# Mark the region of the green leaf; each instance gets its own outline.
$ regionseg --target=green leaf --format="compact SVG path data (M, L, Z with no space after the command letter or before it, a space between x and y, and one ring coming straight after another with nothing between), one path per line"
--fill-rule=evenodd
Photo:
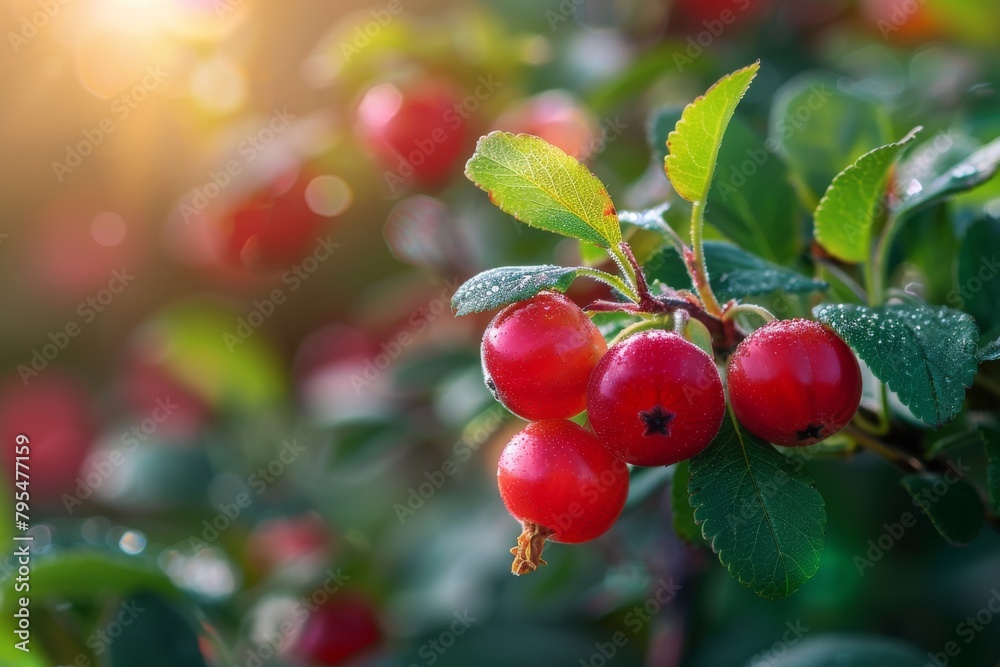
M615 207L604 185L580 162L540 138L529 135L493 132L479 139L476 151L466 166L466 176L490 195L491 200L502 210L529 225L579 239L604 247L615 247L621 240L621 232Z
M554 265L538 265L532 266L502 267L488 270L478 274L461 285L452 298L451 305L457 316L486 311L528 299L545 290L566 291L575 279L581 275L593 275L599 272L582 267L565 267Z
M938 429L961 411L966 387L970 386L977 370L976 356L978 332L975 322L966 314L949 308L920 305L890 305L875 309L849 304L824 304L816 307L813 312L816 318L832 327L851 347L879 379L898 395L900 401L919 419Z
M165 573L153 564L141 558L121 556L90 550L64 552L52 557L37 559L32 565L31 593L37 600L49 598L65 601L88 600L100 595L119 594L128 594L138 590L156 591L172 596L181 596L180 592ZM14 600L13 588L14 582L12 578L4 582L4 606L9 610Z
M732 118L718 156L716 176L710 190L706 215L709 222L738 245L771 261L783 264L793 261L799 253L801 214L785 163L766 148L769 144L737 115Z
M727 300L767 294L780 290L790 293L801 293L826 290L829 286L825 281L805 277L793 270L773 264L753 255L730 243L714 241L704 242L706 263L712 288L720 299ZM646 267L648 277L663 282L676 288L692 288L691 280L678 253L671 247L665 247L648 261Z
M121 632L109 645L110 667L133 667L138 664L147 667L205 667L206 663L200 649L198 636L185 618L166 600L159 596L148 593L140 593L117 604L110 610L108 623L117 618L128 619L127 625L122 622Z
M915 505L928 517L941 536L952 546L963 546L968 544L978 536L985 517L983 505L975 489L970 485L960 479L950 479L953 473L946 475L934 473L925 473L903 477L900 482L911 496Z
M896 180L896 189L900 194L900 199L895 208L897 215L909 213L954 194L971 190L992 178L1000 168L1000 138L977 149L970 149L967 144L970 139L942 134L918 148L911 158L901 163Z
M733 577L760 596L772 599L784 598L797 590L818 571L824 544L826 517L824 501L802 464L777 452L773 447L741 429L730 416L725 419L720 432L705 451L691 459L689 489L696 522L701 526L703 535Z
M683 461L676 466L671 484L672 523L676 536L691 545L700 545L704 543L700 530L695 521L694 510L690 503L689 496L689 480L690 476L689 461Z
M987 462L987 480L990 503L995 513L1000 513L1000 432L992 429L986 429L982 431Z
M828 634L820 636L810 636L791 646L780 652L767 653L766 661L762 662L758 654L745 667L841 667L927 667L926 654L912 645L898 640L872 636Z
M835 75L808 73L794 78L779 89L772 107L768 146L780 152L792 170L793 181L806 208L814 209L820 197L845 164L851 164L863 154L890 141L892 126L887 113L877 104L840 90Z
M734 112L760 67L758 60L749 66L726 76L719 80L704 94L686 107L674 129L668 136L667 145L669 153L664 162L666 173L676 192L689 202L706 202L716 167L717 158L727 126Z
M611 340L613 339L626 328L636 322L636 318L633 314L618 312L598 312L591 315L591 320L606 339Z
M962 414L938 431L927 431L924 436L924 449L927 458L933 458L973 444L979 446L985 443L983 431L973 428L969 423L966 412Z
M988 342L986 345L980 347L977 354L977 357L980 362L993 361L1000 360L1000 338Z
M814 213L815 235L818 242L832 255L849 262L862 262L868 260L872 225L883 210L881 204L884 195L889 171L901 149L914 138L918 127L898 142L885 145L866 153L836 176L826 191Z
M958 258L958 281L957 288L949 297L949 303L956 303L958 307L972 315L983 332L992 332L1000 327L1000 249L1000 219L986 217L978 220L969 227L959 249Z

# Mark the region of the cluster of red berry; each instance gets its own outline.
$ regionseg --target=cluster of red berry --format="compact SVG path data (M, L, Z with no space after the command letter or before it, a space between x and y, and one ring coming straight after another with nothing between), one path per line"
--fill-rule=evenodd
M660 329L641 330L608 348L601 333L582 309L560 293L544 292L528 300L507 307L496 316L483 335L482 358L486 382L496 398L516 415L533 422L506 444L498 465L498 486L506 508L523 525L512 570L517 575L535 570L545 541L577 543L595 539L609 529L623 509L628 492L629 465L666 466L693 457L707 447L719 431L727 409L723 382L713 356L677 333ZM837 432L852 419L860 403L862 385L859 365L849 347L829 329L809 320L775 320L751 333L737 347L727 363L729 399L735 417L748 430L770 443L786 446L810 445ZM568 420L586 410L591 431Z

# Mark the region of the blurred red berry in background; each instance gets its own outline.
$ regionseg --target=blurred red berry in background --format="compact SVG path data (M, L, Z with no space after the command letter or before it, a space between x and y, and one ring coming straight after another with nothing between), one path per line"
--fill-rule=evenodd
M0 436L3 440L6 454L4 458L8 479L13 479L15 466L15 439L20 434L28 435L30 454L27 462L32 500L57 502L62 493L72 493L83 462L96 437L95 419L91 411L91 400L85 387L72 377L49 369L37 377L32 378L27 385L15 378L8 380L0 391Z
M365 145L385 171L382 179L392 192L411 182L422 188L436 188L445 184L454 173L457 166L469 152L468 140L470 136L468 115L452 85L442 80L410 81L402 88L390 83L377 84L364 94L357 108L358 132Z
M271 269L284 268L301 258L316 241L322 227L323 217L311 209L306 198L306 191L313 178L312 174L302 172L297 178L287 177L279 179L248 197L228 212L221 221L226 242L226 256L234 263L252 269Z
M382 634L376 614L370 603L359 597L337 597L311 613L304 626L296 644L295 652L309 664L317 666L338 665L374 647L380 641Z

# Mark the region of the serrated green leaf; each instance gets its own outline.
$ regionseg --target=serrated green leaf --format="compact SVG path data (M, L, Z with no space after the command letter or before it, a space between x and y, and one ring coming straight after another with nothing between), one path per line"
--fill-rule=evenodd
M897 142L885 145L866 153L838 174L827 189L814 213L815 238L825 250L836 257L849 262L862 262L868 259L871 240L871 229L880 211L889 171L901 149L914 138L919 127Z
M873 636L828 634L820 636L810 636L780 652L769 653L763 663L756 655L745 667L831 667L927 667L927 657L925 653L913 646L899 640Z
M707 240L704 244L705 262L709 272L709 280L714 291L721 300L735 299L766 294L780 290L790 293L801 293L826 290L829 286L826 282L805 277L793 270L773 264L753 255L730 243ZM647 275L651 280L655 279L677 288L692 288L691 280L678 253L671 247L666 247L651 258L646 265Z
M968 544L978 536L985 517L983 505L975 489L970 485L960 479L948 479L944 474L930 473L905 476L899 481L913 499L914 504L930 519L935 528L946 541L954 546L963 546Z
M790 167L793 181L806 208L812 210L836 174L863 154L890 141L892 127L888 114L877 104L840 90L835 75L805 73L794 78L781 87L775 95L771 113L768 145L781 153Z
M703 535L733 577L760 596L772 599L784 598L799 589L818 570L824 545L826 517L825 504L812 479L799 462L785 456L739 427L730 415L724 421L719 433L706 450L691 459L689 489L695 520L701 527Z
M993 512L1000 513L1000 432L990 429L982 431L984 439L984 448L987 460L987 480L990 502Z
M687 106L667 141L668 154L664 162L668 178L677 193L689 202L706 202L716 167L717 157L730 119L760 67L758 61L720 79L703 95Z
M580 162L538 137L493 131L479 140L476 151L466 166L466 176L490 195L491 200L502 210L529 225L575 238L604 247L615 247L622 239L616 210L604 185Z
M554 265L501 267L481 272L461 285L452 298L451 307L457 316L486 311L528 299L545 290L565 292L576 278L585 273L594 274L594 270L581 267L565 267Z
M898 395L899 399L917 418L934 427L941 427L961 411L966 387L970 387L977 369L976 355L978 332L975 322L969 315L949 308L920 305L890 305L875 309L851 304L824 304L816 307L813 312L816 318L832 327L850 346L867 365L876 377Z
M920 171L901 165L897 188L902 195L895 208L898 216L910 212L951 195L970 190L984 183L993 177L1000 168L1000 138L976 150L963 159L951 164L924 159L922 164L929 164L931 168ZM931 145L928 151L942 152L930 141ZM922 156L914 156L915 162Z
M958 255L957 289L949 295L949 301L974 317L981 330L985 333L991 333L1000 328L1000 252L1000 219L990 218L982 218L973 223L968 229L961 244Z
M982 362L1000 360L1000 337L979 348L977 355L978 360Z
M690 465L688 461L683 461L676 466L671 484L672 525L677 537L692 545L700 545L704 544L700 529L694 519L694 508L690 505L689 492Z

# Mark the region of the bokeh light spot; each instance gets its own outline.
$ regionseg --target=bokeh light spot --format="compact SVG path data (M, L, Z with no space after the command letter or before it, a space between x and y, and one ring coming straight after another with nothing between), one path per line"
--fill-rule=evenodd
M148 40L143 35L108 27L100 27L81 38L75 52L77 75L82 86L95 96L104 99L109 99L122 91L130 84L141 78L142 73L147 66Z
M390 121L400 109L402 102L402 93L393 84L380 84L367 91L358 107L358 116L370 126L379 126L384 125Z
M315 178L310 182L305 191L305 198L310 210L319 215L330 217L340 215L349 208L353 200L353 192L349 185L341 178L336 176L320 176Z
M113 247L120 245L125 239L127 235L127 226L123 216L111 211L105 211L95 215L90 224L90 231L93 238L100 246Z
M241 73L232 62L225 58L217 57L200 64L192 74L190 83L192 96L200 106L210 111L218 113L227 113L240 107L246 99L246 84Z

